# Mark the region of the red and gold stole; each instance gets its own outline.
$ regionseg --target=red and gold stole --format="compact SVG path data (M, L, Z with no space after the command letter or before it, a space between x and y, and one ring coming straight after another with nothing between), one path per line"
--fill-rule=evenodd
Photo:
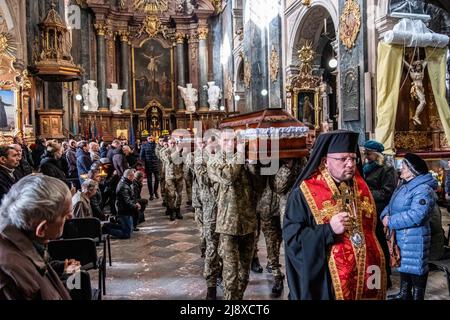
M386 276L384 256L375 234L377 219L376 207L371 193L366 183L357 170L353 181L355 201L357 231L362 236L363 244L358 248L353 244L347 231L342 235L335 237L335 242L328 251L328 266L330 271L336 299L340 300L385 299L386 295ZM331 217L340 212L342 207L342 200L332 197L340 192L334 181L326 168L322 165L314 176L303 181L300 188L304 195L317 225L329 223Z

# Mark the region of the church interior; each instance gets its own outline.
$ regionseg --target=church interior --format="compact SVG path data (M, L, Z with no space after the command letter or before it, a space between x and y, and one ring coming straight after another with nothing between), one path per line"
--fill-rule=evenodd
M145 219L127 241L107 236L97 249L105 259L95 272L89 272L92 288L99 288L98 298L109 300L200 300L210 295L204 280L205 257L200 240L199 220L188 182L182 187L181 205L172 212L176 218L169 220L162 193L164 181L160 181L161 197L151 192L146 158L142 157L144 143L176 135L177 130L183 130L185 138L210 129L262 130L290 128L302 138L280 141L280 158L307 159L313 147L310 137L340 130L350 130L359 134L359 146L372 139L381 143L386 161L396 169L407 153L414 153L423 158L439 184L436 200L442 213L441 224L447 247L450 230L450 62L450 2L446 0L70 0L0 0L0 145L22 144L23 156L44 141L57 141L70 149L71 141L77 144L84 141L103 147L121 140L131 152L123 151L127 158L135 156L133 169L144 172L142 198L149 199L144 212ZM270 268L272 245L262 231L258 236L244 300L289 299L289 280L283 277L277 288L275 270ZM450 259L446 263L430 269L425 299L450 300ZM280 240L278 252L282 273L285 273L285 243ZM396 292L400 285L400 275L394 272L388 294ZM41 172L38 162L33 164L33 174ZM114 208L105 206L104 213L113 215ZM263 160L249 151L250 160ZM219 299L223 297L220 283L216 292ZM81 174L77 158L74 165ZM283 228L278 217L278 231ZM87 181L88 172L80 181ZM255 267L255 255L259 260Z

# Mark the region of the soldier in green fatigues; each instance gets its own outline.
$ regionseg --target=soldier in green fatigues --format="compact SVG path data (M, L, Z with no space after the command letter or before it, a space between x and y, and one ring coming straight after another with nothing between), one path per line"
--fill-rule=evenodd
M167 200L168 209L171 221L175 220L175 218L179 219L183 219L180 209L182 199L183 181L183 150L180 144L173 138L170 138L168 148L161 152L161 157L164 163L165 169L165 177Z
M197 149L194 153L194 185L197 185L198 195L198 200L201 207L203 228L203 234L206 244L204 271L204 276L207 286L207 300L216 300L216 291L217 280L221 272L220 263L220 258L218 252L219 239L220 235L216 233L217 213L217 208L218 184L212 181L207 174L207 164L209 160L213 155L215 151L211 148L212 142L210 138L208 148Z
M300 159L283 159L280 167L277 172L275 176L274 183L274 192L277 194L279 203L280 221L282 227L283 225L285 211L287 200L289 193L293 186L298 176L301 172L305 166L307 161L305 157Z
M159 141L158 145L156 147L155 153L157 157L159 160L159 170L160 176L159 174L160 184L160 191L162 199L162 204L168 209L167 204L167 195L165 189L165 170L164 161L162 161L161 155L164 150L168 147L168 141L167 137L163 138L160 138ZM167 210L166 214L168 214L168 210Z
M250 265L253 256L256 225L256 211L253 202L253 196L251 184L249 177L250 173L245 163L245 151L242 145L238 145L238 152L234 154L234 132L223 132L221 139L221 151L208 161L207 168L209 178L218 184L217 213L216 232L220 234L219 247L219 254L223 261L223 269L222 273L224 292L224 299L238 300L242 299L249 280Z
M196 176L194 169L194 159L200 156L202 156L204 148L204 143L203 138L197 138L196 143L196 149L194 152L187 154L184 167L184 175L186 176L186 172L188 169L191 173L193 178L192 181L192 205L194 209L194 216L200 232L200 249L203 258L205 256L206 246L206 242L203 230L203 215L202 204L200 198L200 192L201 190L199 185L201 176Z
M257 211L261 219L261 228L266 242L268 263L267 270L273 274L274 280L274 284L272 288L272 292L276 298L282 294L284 275L281 271L281 265L279 260L280 252L280 248L282 240L282 233L280 221L279 203L277 195L273 190L274 188L274 176L266 176L265 188L259 201L257 207Z

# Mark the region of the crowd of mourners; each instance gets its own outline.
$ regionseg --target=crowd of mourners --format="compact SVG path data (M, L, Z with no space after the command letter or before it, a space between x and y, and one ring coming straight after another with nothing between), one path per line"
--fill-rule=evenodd
M68 298L61 288L51 291L53 274L40 275L33 283L33 290L21 291L19 282L34 272L21 265L23 272L13 268L19 264L30 265L26 260L9 261L13 242L26 240L43 256L33 256L32 263L40 268L50 268L45 259L45 244L61 235L65 218L95 217L102 221L102 231L118 239L129 239L145 219L144 211L150 202L161 197L169 220L184 219L181 212L182 192L185 187L187 198L186 204L194 209L201 236L200 240L208 299L216 299L216 287L221 281L225 299L242 299L249 280L249 271L263 272L257 257L257 243L261 231L267 244L268 263L265 269L273 275L272 295L279 297L282 293L284 276L280 261L283 221L288 196L307 159L282 159L278 170L268 175L262 173L266 168L263 164L246 162L234 138L225 134L220 137L199 138L186 144L182 138L173 136L160 137L158 141L152 136L141 144L130 146L126 141L114 140L110 143L94 141L58 141L39 138L30 146L25 139L14 138L14 144L0 146L0 206L2 220L0 224L0 299L64 299ZM377 237L388 261L390 257L384 227L397 230L399 245L403 253L400 270L401 286L397 299L423 298L428 274L427 261L446 258L440 210L437 204L437 181L429 174L427 164L418 155L408 154L405 158L400 174L383 158L384 146L375 141L369 141L362 147L365 161L362 173L373 196L378 214ZM142 188L146 177L149 194L148 199L142 198ZM450 174L447 174L444 186L447 197L450 193ZM432 205L429 210L419 210L423 205L422 201ZM312 146L315 136L308 136L308 143ZM50 200L59 201L59 205L51 204ZM388 262L385 270L391 272ZM28 201L27 207L20 201Z

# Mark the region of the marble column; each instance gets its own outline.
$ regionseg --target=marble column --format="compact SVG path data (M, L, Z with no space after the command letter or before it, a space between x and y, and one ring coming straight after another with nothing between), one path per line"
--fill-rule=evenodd
M129 67L129 51L130 49L128 44L130 32L125 30L119 32L121 44L120 48L121 52L120 67L121 76L120 87L121 89L128 90L123 94L122 107L125 111L130 109L130 85L129 76L130 72Z
M199 105L200 109L208 109L208 100L207 91L202 88L207 85L208 79L208 48L207 44L208 28L204 26L198 28L199 48L199 89L198 87L199 95Z
M107 105L106 84L106 42L105 37L107 30L107 26L103 23L99 23L94 25L97 33L97 85L98 91L99 109L103 110L108 109Z
M184 43L186 38L184 34L179 32L176 33L177 56L177 61L178 81L178 85L184 87L185 87L186 83L185 72L186 74L185 64L186 66L185 57L185 48ZM178 111L184 111L185 109L184 102L178 89L177 88L178 94Z

